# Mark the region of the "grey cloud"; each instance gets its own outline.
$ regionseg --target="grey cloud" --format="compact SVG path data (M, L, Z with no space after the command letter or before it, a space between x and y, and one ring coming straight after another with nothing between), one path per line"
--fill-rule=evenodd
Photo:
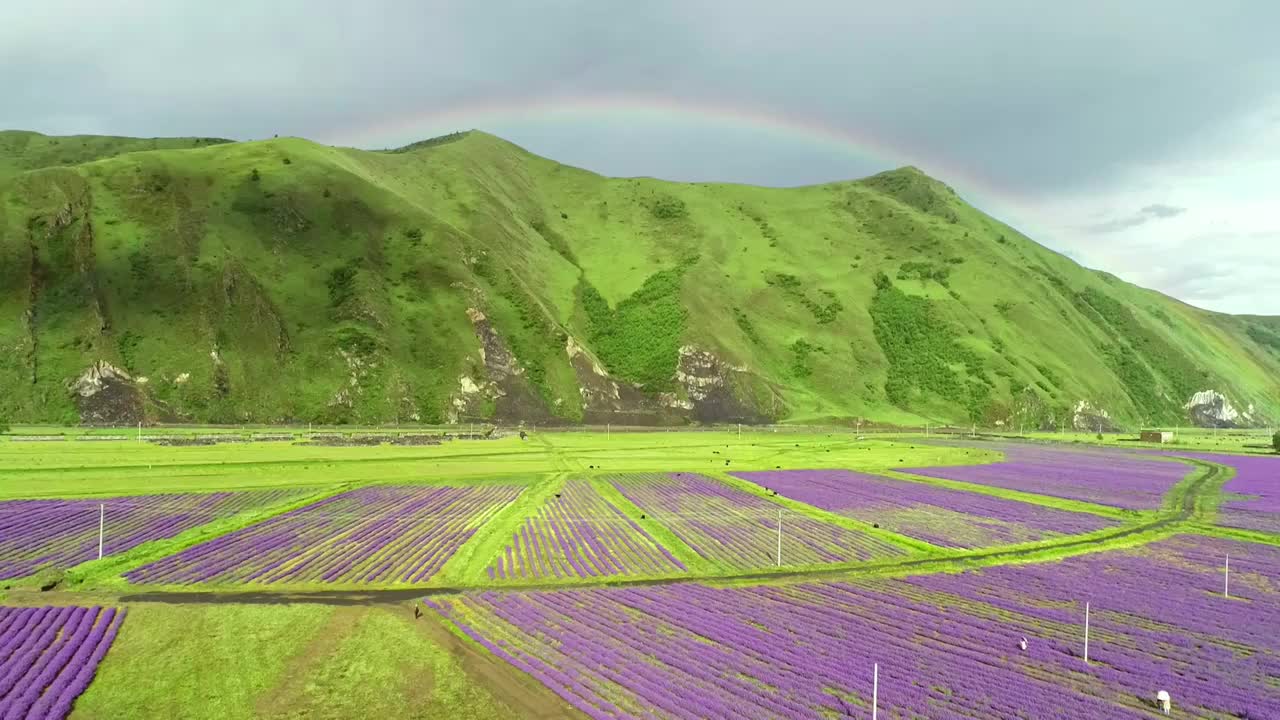
M1100 223L1085 226L1083 230L1090 233L1098 234L1113 233L1132 228L1143 224L1149 220L1149 216L1140 213L1137 214Z
M1161 204L1151 204L1140 209L1140 213L1149 216L1162 219L1176 216L1186 211L1186 208Z
M1239 312L1252 305L1256 307L1257 299L1251 280L1262 280L1263 274L1256 273L1245 265L1235 261L1211 263L1193 260L1158 266L1145 273L1142 282L1194 305L1207 308Z
M1280 24L1280 4L1227 0L1169 11L1163 0L1134 0L1121 5L1095 0L1053 5L997 0L954 6L923 0L882 4L743 0L732 7L708 0L497 2L461 3L376 0L357 6L324 0L172 2L51 0L34 5L9 2L0 9L0 86L7 88L0 125L71 132L75 126L128 134L212 134L244 138L284 134L341 138L344 130L472 102L620 94L664 95L685 102L759 108L896 145L888 160L914 161L937 174L964 167L1002 186L1040 192L1091 185L1132 163L1156 159L1188 138L1200 136L1255 102L1261 89L1279 91L1280 49L1270 30ZM712 176L719 170L714 159L669 152L661 160L626 150L596 157L589 166L635 159L655 164L661 177ZM793 185L831 179L804 158L786 160L797 148L781 144L752 150L772 165L771 185ZM513 139L544 153L572 143L569 129L555 136L514 122L505 127ZM720 180L759 179L739 176L730 156Z
M1280 244L1260 241L1259 235L1267 234L1280 238L1280 231L1209 230L1182 234L1161 232L1158 239L1149 233L1126 237L1124 244L1106 240L1100 250L1110 266L1122 268L1121 278L1170 295L1196 306L1221 312L1280 315L1280 295L1274 293L1274 267L1280 267Z
M552 158L610 174L791 186L860 176L909 162L957 186L1025 201L1095 194L1195 145L1231 132L1234 123L1280 98L1280 3L1246 0L1180 4L1174 12L1166 0L1083 0L1073 3L1030 3L1020 0L858 2L743 0L730 4L714 0L500 0L460 3L437 0L371 0L357 4L327 0L166 0L44 0L38 3L0 2L0 126L49 132L219 136L246 139L286 134L375 147L406 143L428 134L479 126ZM514 113L456 120L457 126L402 123L403 119L480 103L519 108L523 102L604 96L664 96L674 104L744 109L787 117L795 131L771 133L679 114L639 118L570 114L552 123ZM1157 204L1129 213L1077 220L1104 237L1177 215L1182 209ZM806 136L806 126L821 126L854 139L848 152ZM368 135L355 130L382 126L401 129Z
M1090 233L1097 234L1113 233L1133 228L1154 220L1171 218L1186 212L1186 208L1162 204L1152 204L1143 207L1133 214L1085 226L1083 230Z

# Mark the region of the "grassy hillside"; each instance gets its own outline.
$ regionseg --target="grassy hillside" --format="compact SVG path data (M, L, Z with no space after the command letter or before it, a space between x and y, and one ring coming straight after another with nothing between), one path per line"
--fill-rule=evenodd
M166 149L183 149L232 142L226 139L212 138L137 138L89 135L56 137L28 131L0 130L0 182L24 171L57 166L70 166L132 152Z
M128 422L140 420L381 422L466 420L677 423L692 420L808 420L862 416L889 422L951 421L1043 427L1205 422L1260 424L1280 418L1280 320L1209 313L1076 265L966 204L950 188L909 167L861 180L793 189L606 178L538 157L493 136L472 131L381 153L329 147L294 138L231 144L201 139L50 138L30 133L0 133L0 348L0 416L27 422Z

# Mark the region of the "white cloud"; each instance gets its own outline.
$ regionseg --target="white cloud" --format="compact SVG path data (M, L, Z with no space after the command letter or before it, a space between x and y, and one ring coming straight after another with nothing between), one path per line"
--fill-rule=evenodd
M1069 249L1085 263L1208 309L1237 313L1280 314L1280 183L1280 102L1279 98L1237 121L1193 139L1184 151L1162 161L1134 167L1092 192L1041 200L1041 217L1037 223L1054 245Z

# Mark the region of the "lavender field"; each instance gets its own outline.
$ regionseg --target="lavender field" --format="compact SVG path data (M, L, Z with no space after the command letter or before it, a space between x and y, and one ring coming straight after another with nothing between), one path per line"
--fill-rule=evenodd
M1135 510L1159 509L1165 493L1194 470L1188 465L1169 460L1158 460L1122 451L1110 451L1097 448L1083 449L1067 449L1028 445L1007 444L990 447L1004 452L1007 460L994 464L912 468L899 468L901 472L978 484Z
M125 578L134 583L190 584L195 583L328 583L423 582L429 579L488 518L519 495L523 486L478 484L462 486L371 486L337 495L199 545L126 573Z
M566 482L561 490L520 527L502 553L488 569L490 579L584 577L636 574L662 574L685 571L686 567L637 523L600 495L590 481L578 479Z
M613 475L608 479L625 496L645 513L667 527L698 555L724 568L745 569L776 565L780 505L708 477L692 473ZM793 512L783 512L782 561L784 565L801 565L869 560L903 555L905 550L873 536Z
M1055 536L1087 533L1115 525L1114 521L1092 514L1065 511L1029 503L844 470L781 470L733 474L790 498L940 546L956 548L973 548L1038 540Z
M92 681L99 663L112 644L124 617L124 611L94 607L44 607L26 608L0 607L0 719L60 720L69 714L76 699Z
M1234 468L1235 474L1226 484L1223 489L1228 496L1219 508L1218 523L1227 526L1272 533L1280 533L1280 458L1274 457L1203 453L1191 453L1172 451L1165 454L1198 459Z
M103 554L110 555L124 552L144 542L169 538L194 527L249 510L266 507L298 498L307 492L300 490L267 490L200 494L147 495L96 499L0 501L0 579L30 575L42 567L66 568L97 558L100 512L103 522Z
M592 718L714 718L870 717L873 664L879 663L878 710L886 718L1058 718L1078 720L1156 716L1154 700L1159 689L1172 694L1174 714L1181 717L1280 718L1280 696L1275 685L1280 663L1280 548L1182 535L1141 549L1083 556L1059 562L893 580L717 588L698 584L525 593L483 592L425 600L426 604L493 653L536 678ZM1233 568L1231 598L1222 597L1221 560L1229 552ZM1085 601L1092 608L1089 663L1082 657Z

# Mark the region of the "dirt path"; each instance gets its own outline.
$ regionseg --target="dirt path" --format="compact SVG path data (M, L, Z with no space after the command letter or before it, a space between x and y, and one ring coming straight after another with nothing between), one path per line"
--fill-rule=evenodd
M492 654L458 637L444 625L446 621L434 612L425 609L423 616L413 625L433 643L445 649L454 658L458 660L467 676L478 682L498 700L514 711L516 717L538 720L585 720L586 716L540 682Z
M353 632L360 621L369 610L357 607L336 607L327 621L297 655L290 659L282 676L284 681L261 696L255 704L255 716L265 718L294 717L301 700L306 697L306 685L310 681L312 668L337 653L340 643Z

